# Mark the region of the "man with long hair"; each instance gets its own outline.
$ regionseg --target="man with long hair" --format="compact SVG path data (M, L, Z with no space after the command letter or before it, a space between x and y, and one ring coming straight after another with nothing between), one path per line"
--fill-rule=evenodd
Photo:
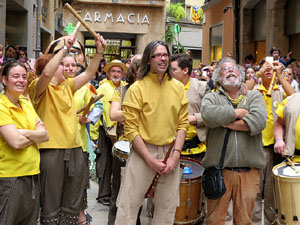
M155 190L155 194L153 200L154 206L153 225L172 225L174 221L176 209L179 201L179 191L181 175L179 164L179 160L188 124L188 102L183 85L169 74L169 60L170 52L166 43L162 41L153 41L146 46L141 62L140 71L140 79L133 84L128 90L122 105L123 113L125 120L125 136L132 144L131 153L127 162L125 175L121 187L117 204L118 208L115 225L123 225L125 220L127 225L135 225L138 211L150 186L155 175L160 174L159 181ZM165 163L162 163L168 148L176 136L176 140L170 156Z

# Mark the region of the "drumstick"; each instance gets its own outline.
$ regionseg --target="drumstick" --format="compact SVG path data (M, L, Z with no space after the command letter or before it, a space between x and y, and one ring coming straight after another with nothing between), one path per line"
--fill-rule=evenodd
M70 4L66 3L65 6L80 22L89 32L95 39L98 39L98 37L95 31L83 20L80 16L73 8Z
M158 173L155 174L157 175L155 175L151 184L146 194L145 195L146 198L153 198L154 196L154 191L157 185L159 177L162 176ZM171 151L172 150L175 143L175 140L173 140L169 147L168 151L164 158L163 163L166 163L168 158L169 158Z
M297 169L296 168L294 162L292 162L292 161L287 155L286 158L291 165L292 169L297 173L299 173L300 171Z
M76 114L78 114L87 109L89 109L92 104L96 102L104 96L105 95L101 94L100 95L96 97L94 96L90 99L91 100L89 101L93 100L93 102L89 107L89 104L90 102L86 105L82 107L78 110L77 110Z
M80 21L77 21L77 23L74 30L73 30L72 34L75 38L76 36L76 35L81 25ZM71 46L72 42L71 39L70 41L69 39L68 42Z

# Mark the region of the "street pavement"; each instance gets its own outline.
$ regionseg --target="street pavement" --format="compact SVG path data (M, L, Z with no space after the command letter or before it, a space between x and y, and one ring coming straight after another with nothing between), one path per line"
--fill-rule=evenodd
M94 182L95 181L90 181L91 186L88 190L88 207L87 212L91 215L93 219L91 223L91 225L107 225L108 219L108 215L109 207L101 204L97 202L96 197L97 199L98 189L98 183ZM143 210L141 216L141 224L144 225L148 225L149 223L148 217L146 217L145 208L146 208L144 205ZM123 224L126 225L126 223Z
M91 186L88 190L88 207L87 212L91 215L93 219L91 223L89 224L94 225L107 225L109 207L101 204L97 202L96 197L97 199L98 189L98 183L94 182L95 181L90 181ZM145 201L143 208L141 216L141 225L150 225L148 217L146 215L146 203ZM227 222L226 225L231 225L232 223ZM261 225L265 225L263 221ZM262 217L263 219L263 215L262 213ZM123 224L126 225L126 223Z

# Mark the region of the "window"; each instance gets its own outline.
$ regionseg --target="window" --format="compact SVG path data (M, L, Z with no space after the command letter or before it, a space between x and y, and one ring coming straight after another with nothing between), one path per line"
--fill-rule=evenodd
M223 33L223 24L210 28L210 59L211 61L216 60L218 60L222 58L222 51Z

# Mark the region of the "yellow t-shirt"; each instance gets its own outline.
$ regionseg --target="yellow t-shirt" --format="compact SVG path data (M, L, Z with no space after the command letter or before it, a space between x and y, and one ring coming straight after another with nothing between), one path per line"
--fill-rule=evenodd
M121 103L121 96L120 92L116 89L115 89L112 97L110 101L111 102L117 102Z
M284 99L279 105L276 111L276 115L277 114L279 118L283 119L284 113L284 108L287 101L287 99ZM299 150L300 150L300 132L295 132L295 148ZM300 131L300 116L298 116L296 124L296 131Z
M110 108L110 102L116 87L112 81L110 80L106 80L97 90L97 94L104 94L104 95L101 99L103 106L103 116L105 123L106 127L108 128L112 126L116 126L116 122L115 121L111 121L109 116ZM92 140L97 140L99 135L98 130L100 125L102 125L102 120L101 122L100 118L94 126L90 126L90 135ZM125 82L121 81L121 85L124 85L124 83Z
M185 150L182 150L181 154L184 155L198 154L202 152L206 151L206 145L203 143L199 143L197 147ZM197 136L197 132L194 125L190 123L187 131L185 140L189 140ZM190 78L188 82L185 86L185 92L186 94L190 87Z
M188 101L184 90L184 86L178 81L174 79L169 80L167 75L165 75L161 83L158 82L156 74L148 73L144 78L137 81L127 90L125 98L122 104L122 108L125 119L125 135L131 143L138 134L139 134L145 142L156 145L163 145L171 143L176 135L178 129L188 130L187 129L189 125L188 118Z
M261 85L256 89L261 91L263 95L267 111L267 117L266 126L264 130L262 132L263 145L266 146L270 146L268 145L274 144L274 130L273 132L274 126L274 121L272 111L272 107L276 107L278 106L276 105L273 106L272 97L268 97L266 94L268 90L262 85ZM276 83L273 89L274 90L279 89L279 87Z
M53 148L57 149L70 148L74 148L82 146L80 135L77 126L77 121L75 104L73 94L74 96L73 86L74 88L74 78L68 78L63 82L56 86L51 83L49 83L46 89L41 98L38 102L34 102L36 91L36 85L39 78L33 80L28 88L30 97L32 101L34 107L37 113L41 119L45 124L49 135L49 141L44 143L40 144L40 149L47 148Z
M88 104L92 96L91 92L86 84L80 88L80 89L75 92L74 97L75 104L76 108L76 111L82 107ZM87 132L85 124L81 124L79 120L79 116L77 116L77 126L81 137L82 143L82 148L83 152L87 152ZM83 112L79 114L82 115Z
M29 147L22 149L14 149L10 147L4 139L0 135L0 177L14 177L35 175L40 173L40 155L37 144L30 145ZM19 129L35 130L36 125L36 121L38 117L32 105L28 99L21 95L19 98L19 101L21 108L17 107L8 100L3 92L0 96L0 126L9 125L15 125Z

